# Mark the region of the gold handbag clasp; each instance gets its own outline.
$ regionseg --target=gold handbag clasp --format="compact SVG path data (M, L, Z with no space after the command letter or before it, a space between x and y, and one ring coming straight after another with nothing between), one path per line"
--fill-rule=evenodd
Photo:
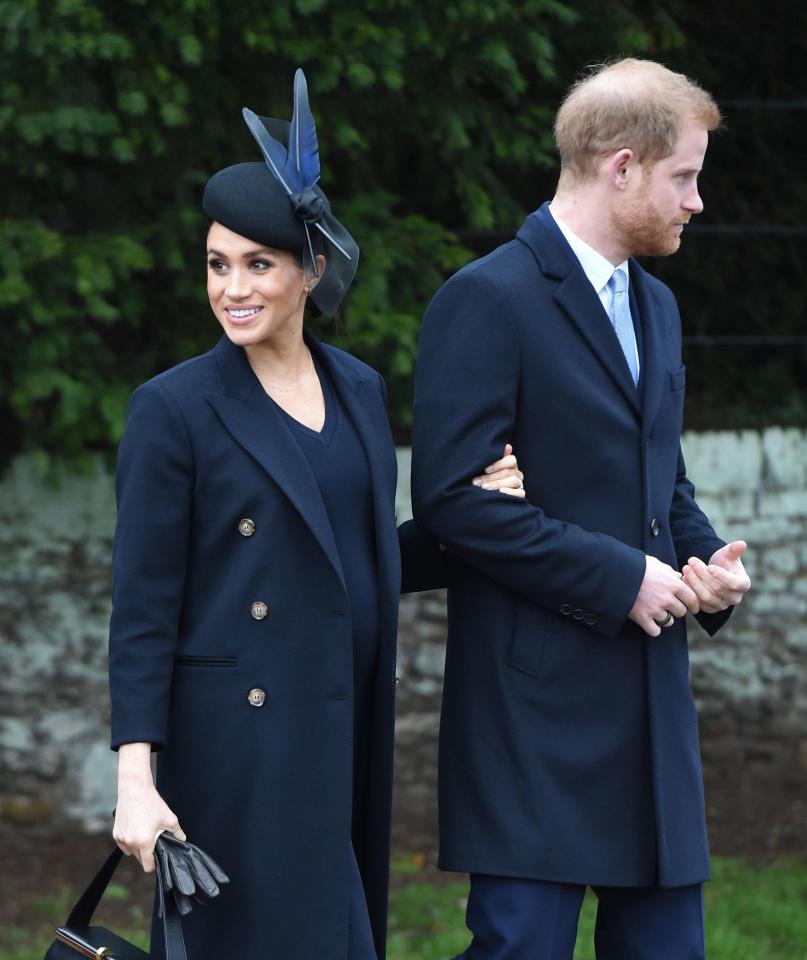
M94 960L103 960L112 956L112 949L108 947L102 946L97 948L76 934L66 928L58 928L56 934L58 939L69 946L75 951L88 958L94 958Z

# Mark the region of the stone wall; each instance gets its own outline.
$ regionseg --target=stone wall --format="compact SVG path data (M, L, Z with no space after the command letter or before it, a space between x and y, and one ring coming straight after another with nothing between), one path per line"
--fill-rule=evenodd
M115 510L112 478L99 464L89 476L63 478L59 484L42 479L31 460L18 459L0 483L0 819L24 824L64 817L79 820L88 831L109 827L115 802L115 769L108 743L109 708L106 687L106 651L110 588L110 559Z
M87 831L107 830L114 801L114 758L108 749L105 654L114 505L111 477L99 466L91 476L66 478L56 487L38 477L30 460L17 460L0 484L0 821L13 824L45 822L62 817L78 820ZM689 473L698 486L698 500L724 538L747 538L753 590L725 630L711 640L693 623L691 637L693 682L700 710L706 774L754 763L775 791L777 771L807 772L807 457L807 431L771 429L761 432L689 434L683 440ZM400 629L397 800L399 842L430 849L433 841L436 740L442 674L445 604L439 592L403 598ZM409 515L407 485L402 482L398 500L399 521ZM399 452L402 480L409 479L408 450Z

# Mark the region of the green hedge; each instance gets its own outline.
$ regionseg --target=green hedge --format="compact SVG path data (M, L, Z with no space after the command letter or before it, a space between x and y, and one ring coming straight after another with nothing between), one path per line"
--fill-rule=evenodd
M674 62L688 54L679 22L694 3L602 3L553 0L360 0L280 0L226 4L209 0L0 0L0 168L5 186L0 214L0 455L5 462L21 449L80 462L92 450L114 450L131 390L145 378L212 345L219 333L204 294L202 187L210 173L231 162L257 157L240 115L242 104L271 115L288 116L293 68L305 67L320 131L324 187L363 249L359 276L345 309L343 334L321 326L320 330L377 367L389 380L393 424L400 439L406 437L417 334L423 308L443 278L471 257L497 243L495 230L511 233L526 211L550 194L556 173L550 122L562 92L581 64L618 53L640 53Z

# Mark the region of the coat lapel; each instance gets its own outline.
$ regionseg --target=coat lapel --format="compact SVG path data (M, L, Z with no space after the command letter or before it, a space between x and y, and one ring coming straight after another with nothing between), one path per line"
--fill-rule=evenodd
M277 484L300 514L330 561L344 588L345 584L342 568L331 525L314 475L305 456L300 449L275 405L266 394L250 366L243 349L234 345L224 335L214 349L219 373L220 393L207 396L208 402L231 435L263 468Z
M642 371L643 389L643 433L648 434L656 416L666 378L666 365L663 341L664 309L656 293L649 288L644 270L632 259L630 265L631 285L635 293L641 319L644 350Z
M622 349L599 299L591 284L580 269L580 277L575 270L559 286L555 294L555 299L567 314L629 404L638 415L641 411L639 395L633 381Z
M365 449L371 477L379 584L383 601L397 603L400 593L400 550L394 512L395 482L397 468L387 412L380 396L376 379L371 376L364 377L341 361L340 355L326 349L311 335L306 332L306 341L319 362L325 367Z
M618 340L596 293L548 210L548 205L544 204L536 214L528 217L517 235L532 251L544 273L560 281L554 295L556 301L594 354L614 384L637 415L641 415L640 399Z

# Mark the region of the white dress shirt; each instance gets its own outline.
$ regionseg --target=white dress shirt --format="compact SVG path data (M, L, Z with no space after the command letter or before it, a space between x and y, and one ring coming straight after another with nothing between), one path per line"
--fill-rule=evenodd
M630 284L629 264L627 258L616 267L608 260L574 233L560 218L552 209L551 204L548 209L555 222L577 258L587 278L592 285L602 304L606 314L610 318L611 296L607 286L616 268L624 272L626 279L626 290L629 294ZM638 344L635 344L636 368L639 370Z

